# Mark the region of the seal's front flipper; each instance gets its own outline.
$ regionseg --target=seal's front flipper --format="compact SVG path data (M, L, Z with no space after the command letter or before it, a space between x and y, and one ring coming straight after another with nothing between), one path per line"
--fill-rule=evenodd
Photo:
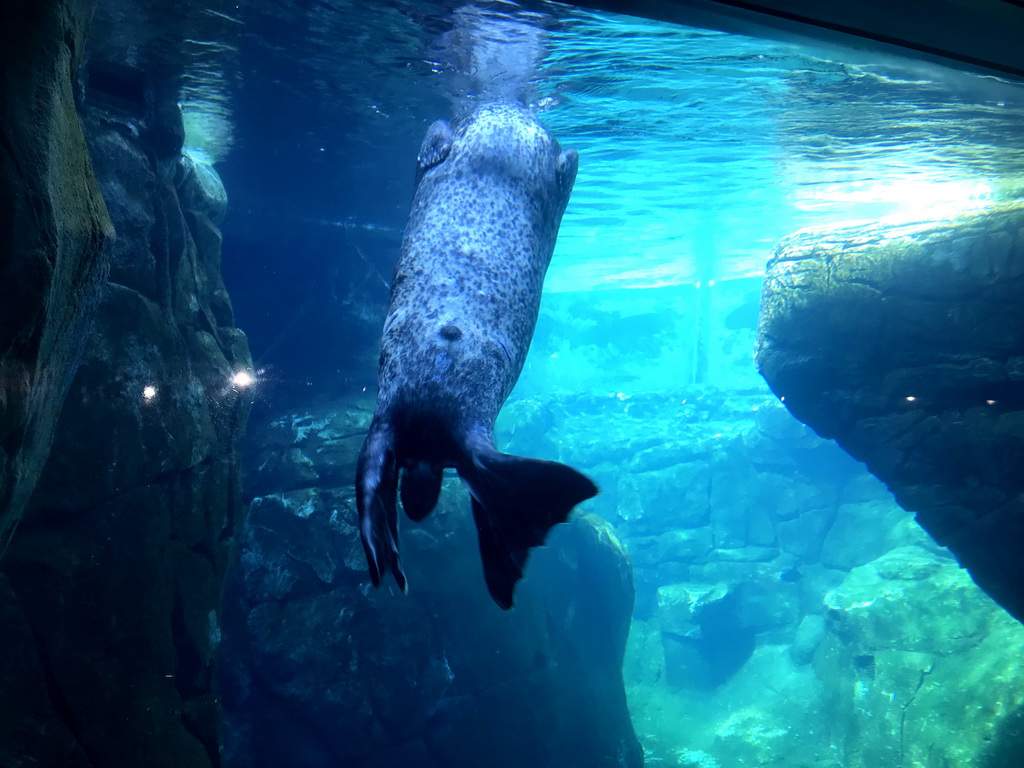
M423 520L436 506L441 490L443 471L441 467L434 467L427 463L422 462L403 471L400 487L400 496L403 508L410 519L417 522Z
M393 437L389 428L372 424L357 463L356 498L361 538L372 582L375 587L379 587L384 573L390 569L402 591L406 591L406 580L400 561L398 550L397 515L397 490L398 474L393 445Z
M563 209L567 204L578 172L579 160L579 156L576 150L570 149L561 152L558 159L557 168L557 174L559 186L563 196Z
M521 577L530 548L541 545L552 526L566 521L573 506L597 494L598 489L586 476L562 463L491 453L474 455L471 466L458 469L473 498L472 509L477 528L485 578L491 596L500 607L507 609L512 606L514 586Z
M430 168L444 161L450 153L453 141L453 135L449 125L444 119L439 119L430 126L423 140L417 159L418 168L417 173L417 183L424 172Z

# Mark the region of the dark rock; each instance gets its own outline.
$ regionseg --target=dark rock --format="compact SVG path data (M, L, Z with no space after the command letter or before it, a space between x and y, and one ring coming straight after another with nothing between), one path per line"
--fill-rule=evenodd
M260 768L300 762L305 766L355 765L378 768L408 764L440 768L482 765L510 768L534 764L641 766L642 756L627 711L621 671L633 602L632 576L628 558L608 526L591 515L554 529L547 546L532 555L512 612L500 611L487 596L467 497L456 484L446 483L439 506L424 523L402 525L403 555L411 586L407 597L388 584L379 590L370 589L358 536L351 485L324 488L322 477L328 464L336 460L350 468L359 445L346 439L353 410L343 408L332 414L278 418L253 437L277 480L292 488L257 497L251 505L228 601L223 655L229 765ZM283 468L289 461L307 467L301 474ZM267 487L271 478L247 481L250 487Z
M89 766L115 766L129 764L171 766L204 766L212 764L204 748L183 726L181 684L194 688L194 680L178 680L180 658L172 632L176 597L173 560L184 554L182 544L170 541L168 515L159 513L175 496L159 485L129 492L93 511L55 527L36 525L31 511L13 543L3 566L32 631L45 676L35 684L50 692L51 706L89 758ZM6 735L10 729L27 727L23 715L0 725ZM4 627L4 648L14 648ZM22 762L33 756L22 752Z
M94 765L89 755L77 741L70 724L61 717L67 706L61 690L50 685L33 633L17 595L12 589L6 577L0 574L0 631L7 649L17 649L17 663L0 667L0 738L0 765L16 767L24 765L65 766L69 768L90 768Z
M921 525L941 544L949 547L982 587L1020 620L1024 615L1024 491L1024 390L1019 365L1024 349L1024 205L1006 204L948 222L890 227L879 225L855 227L828 233L799 234L780 243L771 261L764 284L757 360L762 373L793 414L861 460L890 487L903 507L916 512Z
M74 101L73 82L95 3L88 0L11 0L0 7L0 206L0 283L3 293L0 310L0 554L4 550L31 496L50 449L55 423L76 367L109 262L103 244L114 234L95 180Z
M247 417L249 393L231 383L235 371L252 369L244 338L237 329L220 323L231 318L219 272L219 239L206 210L183 210L181 201L199 199L187 178L174 184L172 166L156 158L174 152L170 143L155 149L121 114L97 106L85 90L85 124L99 182L120 233L111 282L103 288L93 327L59 420L51 452L32 501L0 567L0 612L12 618L0 624L0 642L11 658L25 659L22 669L0 678L0 701L26 702L0 720L0 753L6 766L62 765L110 768L132 765L174 768L212 768L221 764L219 737L220 706L213 685L213 663L220 636L219 606L222 582L241 509L239 459L235 444ZM53 737L40 748L42 733Z
M1024 754L1024 705L1018 707L1001 722L994 738L985 751L980 768L1015 768L1019 763L1021 754Z
M724 684L751 658L756 644L756 631L744 624L740 595L724 584L681 583L662 587L658 591L666 680L675 687L713 690Z
M248 498L303 488L334 488L350 484L355 474L355 464L372 412L370 408L352 407L341 409L325 407L304 413L271 416L262 423L253 425L261 439L247 441L246 455L247 465L259 469L246 474L244 495Z

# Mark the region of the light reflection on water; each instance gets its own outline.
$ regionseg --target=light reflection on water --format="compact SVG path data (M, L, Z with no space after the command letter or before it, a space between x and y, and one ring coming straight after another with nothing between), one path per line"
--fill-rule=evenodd
M1013 186L1024 168L1024 143L1015 128L1024 114L1024 91L1009 83L917 62L766 41L741 36L584 14L555 42L549 84L560 94L562 105L544 116L563 142L581 150L581 169L548 283L548 290L578 290L580 285L636 287L759 274L775 241L796 229L855 220L953 214L995 198L1002 186Z
M1024 88L1001 80L873 54L784 43L584 11L548 3L540 7L551 16L532 15L550 30L548 55L537 78L535 101L562 144L580 151L580 171L545 288L549 291L654 286L759 274L775 242L798 228L890 216L948 215L1017 192L1024 178ZM219 161L248 127L236 128L230 103L240 88L258 92L262 73L277 71L289 104L266 104L267 110L288 109L294 116L295 142L324 152L325 136L342 140L356 158L390 157L398 140L417 141L427 123L439 116L459 81L437 54L438 41L451 27L453 3L383 2L357 4L334 0L304 10L282 0L240 4L207 0L205 7L144 4L104 0L99 13L99 50L109 57L143 58L147 67L178 56L186 62L181 98L191 141ZM329 214L294 212L294 219L345 219L350 213L338 209ZM379 202L382 211L406 206L408 196ZM259 76L246 62L261 61Z

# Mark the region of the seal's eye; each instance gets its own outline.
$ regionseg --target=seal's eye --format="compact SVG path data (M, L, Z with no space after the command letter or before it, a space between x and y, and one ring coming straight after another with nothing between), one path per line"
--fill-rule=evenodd
M450 323L441 327L439 331L440 336L445 339L451 341L455 341L461 338L463 334L462 330L456 325Z

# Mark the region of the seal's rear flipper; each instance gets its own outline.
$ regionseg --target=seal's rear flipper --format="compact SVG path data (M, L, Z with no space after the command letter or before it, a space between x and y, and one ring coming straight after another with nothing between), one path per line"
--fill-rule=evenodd
M379 587L384 572L391 570L401 590L406 591L406 580L399 558L397 524L397 494L398 474L391 432L389 428L372 425L357 462L356 498L361 537L371 579L375 587Z
M422 462L403 471L400 487L400 496L403 508L409 518L417 522L423 520L436 506L441 490L443 475L443 470L439 467L434 467L427 463Z
M472 508L477 528L485 578L491 596L502 609L511 609L515 584L522 576L529 549L542 544L552 526L566 521L573 506L597 494L598 489L586 476L561 463L506 455L494 452L475 456L472 467L458 470L473 497Z

